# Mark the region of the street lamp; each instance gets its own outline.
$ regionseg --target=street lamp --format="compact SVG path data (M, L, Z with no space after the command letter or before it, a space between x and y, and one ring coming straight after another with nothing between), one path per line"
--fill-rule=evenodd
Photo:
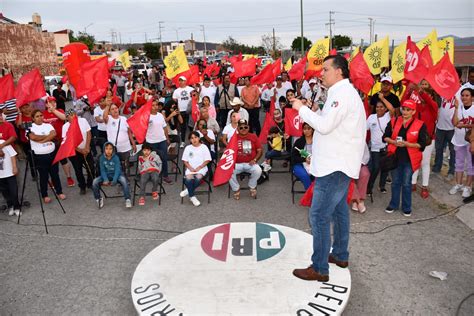
M94 24L95 23L91 23L85 27L84 28L84 34L87 34L87 28L88 28Z

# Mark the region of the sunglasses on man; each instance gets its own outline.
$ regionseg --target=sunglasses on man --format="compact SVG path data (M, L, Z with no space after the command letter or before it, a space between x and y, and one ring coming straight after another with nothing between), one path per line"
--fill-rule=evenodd
M248 126L244 125L246 126L241 126L237 129L242 130L248 130L249 128L249 126Z

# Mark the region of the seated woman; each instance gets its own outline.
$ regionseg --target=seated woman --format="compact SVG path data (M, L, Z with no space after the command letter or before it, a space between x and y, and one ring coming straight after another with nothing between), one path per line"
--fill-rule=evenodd
M28 135L33 153L34 164L39 174L40 180L40 186L41 196L46 204L51 202L51 198L48 197L48 181L50 176L56 193L59 199L63 200L67 197L63 193L58 171L58 164L51 165L55 157L55 144L53 141L56 136L56 132L51 124L43 123L43 113L39 110L33 110L32 115L33 121L32 126Z
M225 126L222 133L222 137L221 140L225 147L226 146L227 146L231 138L235 133L237 126L239 118L239 114L235 112L231 114L231 123Z
M308 189L310 186L312 181L312 177L309 172L309 168L311 161L311 156L313 140L313 136L314 130L311 126L304 122L303 127L303 136L296 140L293 147L291 154L291 161L293 166L292 171L298 180L302 182L305 189Z
M195 197L195 191L200 184L203 177L207 174L208 170L207 164L211 161L211 155L207 146L201 143L201 138L198 131L194 131L190 133L189 138L191 144L187 146L184 150L182 158L184 164L186 168L184 181L186 188L180 194L181 197L189 196L190 200L194 206L198 206L202 203Z

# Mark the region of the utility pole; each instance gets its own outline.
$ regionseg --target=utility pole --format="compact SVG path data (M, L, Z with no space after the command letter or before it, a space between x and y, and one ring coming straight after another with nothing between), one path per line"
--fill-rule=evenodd
M145 31L145 43L149 42L148 41L147 38L147 34Z
M372 18L367 18L369 19L370 35L369 44L373 44L372 43L374 39L374 30L375 20Z
M203 25L201 25L202 30L203 34L204 44L204 57L206 56L207 50L206 41L205 30L205 26Z
M120 45L122 45L121 32L119 32L119 41Z
M304 54L304 42L303 37L304 39L303 32L303 0L300 0L300 9L301 27L301 55L303 58Z
M332 41L333 37L332 31L332 27L335 23L335 21L333 19L333 14L336 12L332 11L329 11L329 23L325 24L328 25L329 25L329 40L330 38L329 45L329 49L332 49L333 45Z
M273 58L276 59L276 41L275 34L275 30L273 27Z
M161 31L163 27L162 28L162 23L164 23L163 21L159 21L159 32L160 48L161 56L162 60L164 58L163 51L162 37L162 33Z

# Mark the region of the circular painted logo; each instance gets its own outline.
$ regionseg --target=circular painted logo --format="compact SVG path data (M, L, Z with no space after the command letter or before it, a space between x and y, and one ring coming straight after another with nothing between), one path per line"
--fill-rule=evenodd
M350 293L351 279L349 270L330 264L330 280L326 282L304 281L292 276L292 269L308 267L312 251L312 236L304 232L284 226L262 223L227 223L200 228L184 233L169 240L154 249L138 264L132 280L131 292L134 305L139 315L210 315L338 315L345 309Z

